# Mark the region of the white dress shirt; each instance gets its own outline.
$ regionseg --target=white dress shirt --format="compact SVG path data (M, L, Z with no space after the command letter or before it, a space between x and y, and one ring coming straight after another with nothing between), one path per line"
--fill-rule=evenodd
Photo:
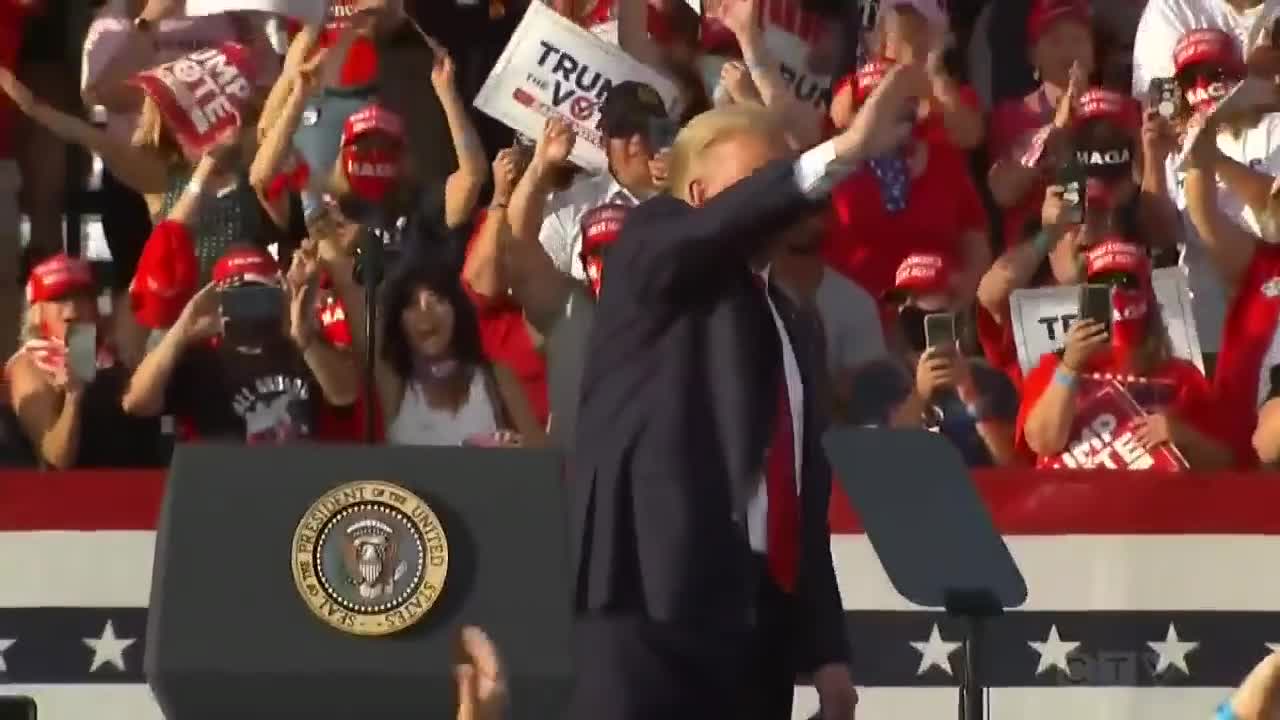
M579 259L582 246L581 220L586 213L602 205L613 203L635 206L642 200L625 188L609 173L584 175L563 191L552 194L539 233L539 241L548 256L559 270L579 280L585 280L585 272Z
M791 340L775 304L766 291L766 297L775 326L781 339L783 368L787 391L792 425L794 468L797 496L800 492L803 438L803 382ZM746 516L749 542L752 550L764 554L767 547L767 530L768 494L767 481L762 471L756 493L748 503ZM767 287L770 272L766 269L761 275Z

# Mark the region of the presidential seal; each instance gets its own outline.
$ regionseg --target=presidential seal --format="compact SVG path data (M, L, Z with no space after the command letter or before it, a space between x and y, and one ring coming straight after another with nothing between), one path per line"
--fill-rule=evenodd
M310 610L324 622L346 633L369 636L387 635L404 629L424 618L440 597L448 571L449 553L445 532L431 508L420 498L396 485L377 481L349 483L329 491L309 508L294 533L290 559L296 586Z

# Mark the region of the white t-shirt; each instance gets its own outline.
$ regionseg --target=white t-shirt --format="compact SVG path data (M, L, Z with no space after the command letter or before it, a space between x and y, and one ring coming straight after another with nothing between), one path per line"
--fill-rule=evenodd
M582 175L565 190L551 194L539 233L539 241L557 269L580 280L585 280L585 272L578 258L582 248L582 218L587 212L606 204L638 205L641 200L623 186L610 173Z
M1258 6L1242 12L1237 11L1224 0L1149 0L1142 14L1134 42L1133 61L1133 94L1140 99L1145 96L1153 78L1172 77L1174 73L1173 51L1178 41L1187 32L1195 29L1214 28L1224 30L1236 38L1245 57L1255 47L1280 11L1280 0L1266 0Z

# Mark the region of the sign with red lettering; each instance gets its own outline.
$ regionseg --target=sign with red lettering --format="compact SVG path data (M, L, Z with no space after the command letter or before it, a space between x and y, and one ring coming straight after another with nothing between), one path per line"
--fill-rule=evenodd
M656 90L673 116L678 93L674 84L656 71L633 58L616 45L609 44L539 1L530 4L516 30L474 101L475 107L515 130L533 137L540 136L548 118L557 117L567 122L578 136L570 160L586 170L603 171L606 167L602 136L597 128L600 107L613 85L628 80L646 83Z
M1118 382L1108 381L1092 396L1080 400L1066 450L1055 457L1041 458L1039 466L1043 468L1062 469L1162 470L1167 471L1186 470L1189 466L1179 451L1169 443L1147 450L1136 439L1133 432L1136 422L1146 414Z
M185 14L191 16L211 15L237 11L258 11L293 18L307 25L318 25L325 21L329 0L185 0ZM336 4L342 0L334 0Z
M166 128L172 134L188 157L196 159L212 148L223 134L240 126L253 92L252 73L248 49L241 44L227 42L218 47L204 49L138 74L133 80L158 107Z

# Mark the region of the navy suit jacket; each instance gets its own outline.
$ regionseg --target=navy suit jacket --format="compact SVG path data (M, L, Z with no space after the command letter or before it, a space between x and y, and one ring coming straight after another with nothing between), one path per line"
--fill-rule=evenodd
M588 344L571 475L573 486L573 530L577 612L638 612L653 619L733 629L750 628L763 573L747 537L746 506L760 486L764 457L776 417L782 345L767 302L748 266L785 228L818 207L797 188L792 162L778 161L730 187L697 209L678 199L661 195L632 210L606 261L606 276ZM819 391L824 364L820 334L779 291L771 294L790 336L804 382L800 568L796 591L796 655L801 672L848 658L843 613L832 563L827 518L831 473L820 444L825 410Z

